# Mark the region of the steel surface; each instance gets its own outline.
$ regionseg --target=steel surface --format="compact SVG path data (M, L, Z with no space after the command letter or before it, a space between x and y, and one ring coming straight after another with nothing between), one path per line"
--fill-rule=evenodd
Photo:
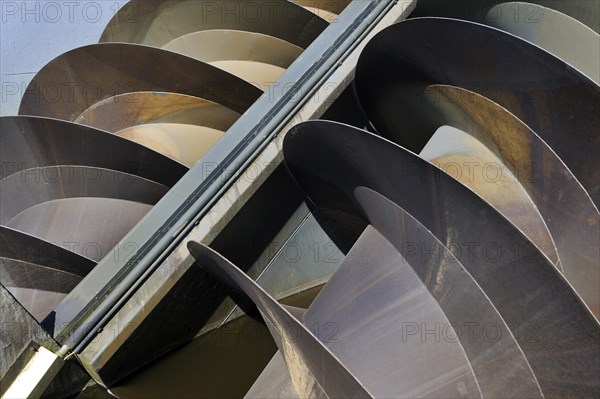
M153 205L168 192L168 187L134 175L102 168L67 165L62 165L23 170L0 181L0 224L9 224L11 219L23 211L31 207L48 201L67 198L90 197L123 199Z
M143 91L156 91L171 92L198 97L218 103L239 113L243 113L262 93L258 88L218 68L198 60L168 51L142 45L119 43L103 43L77 48L59 56L47 64L35 75L22 98L19 114L51 117L66 120L74 120L83 112L95 103L120 94Z
M202 126L174 123L160 123L156 124L145 124L124 129L116 132L117 135L138 143L183 164L189 168L193 167L200 158L225 134L225 132Z
M319 0L293 0L293 2L298 4L308 9L315 9L322 13L323 12L327 12L338 15L350 4L352 0L327 0L323 1Z
M294 387L286 367L285 361L278 350L271 360L249 390L244 397L249 399L276 398L301 399Z
M22 171L36 168L65 165L84 166L108 169L139 176L169 187L175 184L188 170L185 166L139 144L104 131L73 123L53 119L23 116L0 117L0 157L2 164L1 179Z
M556 245L546 223L539 210L520 180L535 179L529 176L519 175L525 172L508 165L480 141L467 132L445 124L438 129L419 155L476 192L487 202L493 206L512 223L546 255L559 270L563 270L557 251ZM505 134L504 130L499 130L500 135ZM536 166L529 162L531 169ZM592 205L586 195L587 202Z
M47 268L42 266L12 259L0 258L0 282L15 298L37 321L41 322L53 311L55 307L82 279L82 277L54 269Z
M330 220L348 230L354 229L352 222L362 215L353 191L358 187L364 186L380 193L412 215L441 242L452 251L485 293L509 326L534 326L536 339L521 342L521 346L545 395L582 394L594 395L600 391L600 343L600 328L596 319L560 273L540 251L493 208L470 190L451 177L412 153L392 143L362 130L331 122L313 121L298 125L285 137L284 154L286 163L309 197L324 214L337 216ZM557 379L555 370L560 370L562 377Z
M54 243L96 262L109 254L111 250L125 235L150 209L151 205L119 199L83 197L84 198L70 198L45 202L26 209L11 220L7 225L11 228ZM137 246L136 242L130 242L123 245Z
M226 71L265 90L272 84L276 82L280 76L302 52L302 48L280 39L263 34L232 30L217 29L190 33L173 40L161 48L188 56L210 64Z
M542 393L537 380L520 346L518 330L515 326L508 326L485 293L458 259L420 223L401 208L377 192L364 187L357 187L354 194L370 224L378 230L400 253L409 267L413 269L434 298L439 304L455 331L456 337L464 349L484 397L494 398L501 397L512 397L543 398ZM452 339L448 333L449 326L420 325L421 331L425 327L434 332L432 338ZM315 302L313 308L318 310L318 305L322 303L327 306L328 301L320 297ZM329 298L329 302L336 303L335 298ZM337 295L345 295L338 290ZM493 326L493 334L488 329Z
M563 13L540 5L524 2L507 2L496 5L484 10L476 17L475 21L506 31L537 45L576 68L596 83L600 85L600 35L592 29L581 22Z
M304 316L304 323L308 326L318 326L317 332L327 345L377 398L401 397L431 397L435 398L482 397L482 391L463 347L452 324L434 297L398 250L378 230L368 226L348 253L343 263L309 307ZM434 331L430 336L424 331Z
M298 5L288 1L261 0L249 2L240 0L234 1L208 2L193 0L133 0L121 9L108 24L100 38L100 42L122 42L137 43L160 47L177 38L190 33L208 30L223 29L255 32L275 37L292 43L304 49L329 25L326 21Z
M415 18L395 25L378 34L365 48L358 63L356 83L359 99L378 132L414 152L420 152L433 133L419 131L420 119L430 116L417 114L414 108L402 107L412 98L419 98L422 91L431 84L448 84L473 91L486 97L505 108L522 121L552 148L581 183L597 206L600 202L600 159L596 153L600 145L600 135L596 134L600 121L600 87L583 75L547 52L521 39L496 29L470 22L439 18ZM397 126L404 126L404 130L398 130Z
M420 336L406 340L406 324L412 323L433 325L437 323L449 324L440 308L416 275L391 244L373 228L367 229L305 314L304 325L316 328L312 333L341 361L340 367L345 367L376 397L417 397L423 395L430 397L472 397L481 395L464 352L458 340L422 340ZM296 320L293 330L290 325L274 325L294 332L292 346L300 347L307 338L298 332L302 323ZM241 286L239 279L245 279L256 288L258 286L239 270L235 282L256 302L247 288ZM273 307L284 309L275 302L264 310L257 304L262 313L275 311ZM288 370L294 383L296 367L286 360ZM331 397L337 397L336 393L324 387L324 393ZM319 372L314 363L309 365L311 374ZM297 392L304 398L303 392L295 385ZM200 265L205 265L201 258L197 258ZM287 351L288 344L279 350ZM387 334L377 333L382 328ZM226 266L222 265L221 274ZM283 352L285 358L290 355ZM398 367L399 363L407 366Z
M189 241L188 248L198 264L220 277L234 287L239 287L256 305L262 314L277 345L280 349L291 377L293 385L301 397L327 397L325 396L356 398L373 397L348 369L344 367L331 351L321 342L299 321L243 272L220 255L204 245Z
M313 13L319 16L329 22L332 23L337 19L339 15L352 0L317 1L311 0L293 0L293 2L301 5L308 10Z
M597 0L532 0L528 1L528 6L521 9L516 9L507 5L508 1L504 0L420 0L414 12L414 16L436 16L465 19L474 19L480 16L487 9L494 6L499 6L502 13L509 13L513 18L517 20L521 19L527 22L536 23L536 17L541 9L541 7L552 9L567 15L581 22L596 32L600 33L600 5ZM502 17L499 15L495 15L488 18L492 20Z
M203 126L218 130L225 131L239 118L240 114L221 105L201 98L169 92L148 92L133 92L110 97L94 104L76 118L74 122L115 133L126 128L151 123L179 123Z
M504 108L480 95L465 89L444 85L429 85L418 95L405 97L400 107L414 111L412 119L399 121L394 132L404 132L411 129L420 136L431 137L421 152L421 156L439 167L476 192L497 209L526 235L553 261L597 315L600 308L600 272L598 265L600 250L596 243L600 241L600 214L581 184L557 155L535 132ZM406 141L394 134L388 138L402 145ZM453 133L448 125L462 130L464 134Z

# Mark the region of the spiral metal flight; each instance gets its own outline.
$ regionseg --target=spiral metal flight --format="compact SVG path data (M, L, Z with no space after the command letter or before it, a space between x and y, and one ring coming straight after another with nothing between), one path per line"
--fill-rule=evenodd
M600 396L600 175L600 42L597 1L481 2L420 0L411 18L384 29L371 39L356 62L351 96L364 123L359 127L323 120L299 123L283 139L283 162L320 227L347 255L307 309L285 306L244 271L204 244L189 241L188 248L197 265L226 285L249 313L256 308L279 349L248 391L246 397L465 397L495 398ZM19 115L0 117L0 283L36 321L51 331L54 308L120 243L127 234L227 132L269 88L292 83L279 80L352 1L262 1L132 0L111 19L97 43L72 50L47 63L34 77L21 100Z

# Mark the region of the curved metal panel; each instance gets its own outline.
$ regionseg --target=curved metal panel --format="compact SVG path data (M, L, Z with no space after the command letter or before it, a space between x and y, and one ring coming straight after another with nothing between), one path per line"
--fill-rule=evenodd
M501 169L492 161L466 159L463 149L453 149L454 144L448 144L450 148L446 165L438 165L444 170L455 176L457 168L461 168L458 179L480 195L517 226L553 260L553 256L540 243L519 220L524 212L515 206L515 194L507 198L507 188L500 184L502 180L512 179L505 183L523 186L535 206L526 211L541 214L558 252L560 267L569 281L597 315L600 308L600 271L597 266L600 258L600 248L595 243L600 242L600 214L581 185L552 149L533 131L511 113L489 100L475 93L452 86L433 85L428 87L423 94L406 103L406 107L416 107L418 115L427 114L428 118L413 118L411 126L426 135L441 125L446 124L460 128L489 149L508 167L510 176L494 176ZM436 152L427 151L429 143L420 156L438 164L440 159L431 159ZM407 127L397 126L398 132ZM440 149L438 155L446 150Z
M290 1L259 0L250 2L239 0L232 0L216 2L209 2L193 0L132 0L119 11L108 24L101 37L99 42L124 42L137 43L160 47L174 39L193 32L216 29L224 29L254 32L276 37L294 44L304 49L329 25L326 21Z
M305 313L304 322L307 326L317 326L327 345L377 398L403 397L407 398L428 397L432 398L483 397L477 379L455 330L438 303L408 263L384 236L371 226L367 226L340 266Z
M55 307L64 297L69 292L81 281L82 277L59 270L48 268L38 265L12 259L8 259L0 257L0 282L36 320L41 321L53 311Z
M193 242L188 242L188 249L198 264L219 276L225 281L244 292L257 306L266 322L283 356L294 387L301 397L333 397L360 398L373 397L348 369L300 322L243 272L220 255L204 245Z
M1 179L22 171L42 167L64 165L86 166L108 169L139 176L167 186L172 186L189 170L184 166L158 153L131 141L103 131L77 124L53 119L22 116L0 117L0 157L2 164Z
M301 124L292 129L284 140L284 157L286 163L301 186L318 207L328 215L335 211L336 221L353 220L348 216L360 214L354 194L355 187L364 186L380 193L408 212L454 253L486 294L509 326L534 326L536 339L521 342L521 346L538 380L544 394L551 396L571 394L594 395L600 391L600 325L564 278L543 255L492 207L454 179L412 153L396 145L367 132L337 123L315 121ZM556 378L556 370L561 370L561 378ZM351 224L343 229L353 228Z
M500 10L504 13L508 13L515 19L521 19L526 22L535 23L537 15L540 10L540 6L555 10L576 19L596 32L600 33L600 4L595 0L530 0L531 7L520 9L509 7L505 7ZM466 19L473 19L486 9L495 6L506 4L507 0L419 0L414 13L415 16L436 16ZM494 19L500 17L494 15Z
M440 83L466 88L484 96L506 108L538 134L557 154L587 190L596 205L600 204L600 161L595 150L600 147L600 135L595 133L600 123L600 87L562 61L528 42L496 29L465 21L436 18L416 18L395 25L379 33L364 49L357 67L357 90L362 104L379 132L414 152L420 151L434 132L420 132L418 120L430 116L415 114L415 110L401 107L413 96L419 97L421 92L431 84ZM402 131L397 131L396 126L405 126ZM413 127L411 120L417 121Z
M76 118L74 122L114 133L129 127L151 123L178 123L204 126L225 132L239 118L240 114L221 105L201 98L168 92L156 92L149 91L127 93L111 97L94 104Z
M5 226L0 226L0 283L8 289L11 293L38 321L42 321L64 297L69 292L73 289L90 270L95 266L95 262L51 243Z
M5 226L0 225L0 258L10 259L31 264L36 264L51 269L59 270L67 273L83 277L95 266L95 262L47 241L45 241L30 235Z
M514 225L546 255L558 269L562 271L556 245L543 218L531 197L520 182L517 169L510 168L486 146L467 132L450 126L444 125L439 128L419 155L474 191L497 210ZM588 204L593 205L586 195Z
M215 61L210 64L241 78L249 82L264 91L266 91L272 84L276 82L285 71L285 69L278 66L251 61L241 60L233 60L231 61Z
M19 111L19 115L34 115L51 117L66 120L74 120L85 110L95 103L113 96L126 93L144 91L156 91L173 92L203 98L220 104L237 112L242 113L261 95L261 91L252 85L218 68L198 60L168 51L141 45L118 43L103 43L78 48L62 54L46 65L38 72L29 85L22 99Z
M134 175L101 168L62 165L23 170L0 181L0 224L6 224L18 214L28 208L48 201L67 198L84 197L114 198L138 202L153 205L168 191L168 187Z
M542 6L526 2L506 2L494 6L482 11L481 15L475 17L476 21L508 32L537 45L576 68L597 84L600 84L600 35L590 28L577 20L562 13Z
M171 123L161 123L159 124L148 124L136 126L119 131L116 134L154 150L191 168L225 133L225 132L202 126Z
M420 335L407 341L404 328L408 323L449 326L449 322L435 301L412 270L393 247L379 233L369 227L360 238L306 313L304 325L319 329L313 332L341 362L375 397L481 397L480 392L464 352L458 340L422 340ZM339 397L329 390L323 389L329 397ZM410 367L389 367L393 365L409 363ZM241 272L236 272L256 286L258 286ZM305 340L297 332L295 342ZM294 368L288 370L293 377ZM318 372L312 364L312 372ZM299 390L300 397L304 397L303 392ZM386 331L385 335L376 331ZM252 299L251 293L244 290ZM199 264L204 265L199 258Z
M27 209L12 219L7 226L14 229L56 244L96 262L103 258L150 209L150 205L123 200L107 198L88 198L70 198L45 202ZM127 243L132 245L136 243Z
M278 79L281 75L303 51L301 48L290 43L267 35L249 32L226 30L211 30L191 33L175 39L161 48L188 56L210 64L226 71L265 90Z
M542 393L536 378L511 329L505 322L489 299L456 257L420 223L401 208L377 192L363 187L357 187L354 193L355 197L370 223L374 227L394 246L413 269L438 303L450 322L469 360L483 396L487 398L509 397L514 398L543 398ZM447 332L448 326L431 326L418 326L422 330L426 327L437 337L452 339ZM326 299L319 296L311 306L316 310L321 303L327 303ZM494 329L493 336L489 331L491 325ZM348 295L340 291L338 295Z
M258 33L220 29L194 32L177 38L166 44L161 48L210 63L217 61L238 60L245 60L287 68L302 53L303 49L286 41L270 36Z
M471 91L447 85L430 85L421 93L406 97L400 106L404 109L411 110L416 117L399 121L394 131L401 132L411 129L425 136L436 132L422 151L421 155L474 190L524 232L554 263L557 259L556 250L560 259L559 267L586 302L595 311L600 308L600 271L597 266L600 250L595 243L600 241L600 232L597 227L600 223L598 211L581 185L555 153L540 137L515 116L493 102ZM458 134L452 139L446 137L443 144L432 150L428 149L439 133L437 129L445 125L457 127L478 141L463 144ZM486 157L484 151L475 149L484 145L502 162ZM545 232L546 226L552 236L550 242ZM519 185L526 190L526 194L521 193ZM543 218L540 226L539 213ZM531 197L533 204L529 202L527 196Z
M288 372L287 371L285 362L281 354L278 350L249 390L244 397L250 399L277 398L277 397L289 399L302 399L295 390Z

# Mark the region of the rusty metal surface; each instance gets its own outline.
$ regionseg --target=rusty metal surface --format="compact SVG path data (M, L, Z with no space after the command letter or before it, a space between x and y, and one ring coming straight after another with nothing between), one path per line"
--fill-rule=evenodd
M471 22L438 18L416 18L395 25L378 34L363 51L357 67L357 93L370 119L380 133L414 152L420 152L433 132L420 132L419 120L430 116L417 114L415 109L401 107L413 98L419 98L422 90L432 84L447 84L474 91L499 104L525 123L551 147L585 188L596 205L600 204L600 160L596 153L600 145L600 135L595 133L600 125L600 87L578 72L545 51L523 40L501 31ZM400 132L396 126L405 126Z
M120 94L143 91L156 91L171 92L203 98L218 103L242 114L262 93L258 88L232 75L204 62L171 52L142 45L119 43L102 43L78 48L61 55L44 66L31 81L22 99L19 114L51 117L66 120L75 120L83 112L95 103Z
M119 199L83 197L49 201L36 205L25 210L8 222L7 227L29 234L42 240L52 242L96 262L109 254L111 250L124 236L150 209L151 205ZM133 241L124 245L137 245Z
M294 387L301 397L337 397L358 398L373 397L348 369L344 367L331 351L322 343L300 322L243 272L220 255L204 245L189 241L188 248L198 264L220 277L234 287L239 287L254 303L258 308L266 322L273 337L283 356Z
M509 326L528 326L535 329L535 339L521 342L521 347L545 395L597 395L600 391L600 326L581 299L546 257L542 254L492 207L454 179L409 151L367 132L347 126L330 122L314 121L296 126L284 139L284 154L286 163L301 186L322 213L339 215L332 221L346 229L353 230L353 223L360 214L354 191L356 187L364 186L380 193L412 215L453 253L480 286ZM555 378L559 369L562 378Z
M103 131L77 124L53 119L22 116L0 118L0 158L2 162L1 179L24 170L43 167L64 165L85 166L109 169L142 177L170 187L178 181L187 171L186 167L164 156L131 141Z
M233 1L208 2L193 0L133 0L119 10L104 30L99 42L122 42L137 43L160 47L174 39L189 33L207 30L224 29L254 32L269 35L292 43L302 48L306 48L328 25L326 21L298 5L288 1L261 0L249 2L239 0Z
M218 130L225 131L239 118L240 114L219 104L201 98L169 92L159 92L147 91L145 92L133 92L110 97L94 104L77 117L74 122L114 133L129 127L152 123L179 123L203 126Z
M128 200L153 205L168 191L168 187L134 175L107 169L69 165L62 165L23 170L0 181L0 224L8 224L12 218L28 208L48 201L67 198L86 197L111 198Z

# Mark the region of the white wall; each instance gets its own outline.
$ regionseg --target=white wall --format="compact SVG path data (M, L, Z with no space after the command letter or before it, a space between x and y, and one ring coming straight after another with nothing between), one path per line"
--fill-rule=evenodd
M94 1L56 0L0 0L0 116L17 114L21 97L31 79L44 65L59 55L74 48L97 42L105 26L119 8L125 4L128 0L98 0Z

